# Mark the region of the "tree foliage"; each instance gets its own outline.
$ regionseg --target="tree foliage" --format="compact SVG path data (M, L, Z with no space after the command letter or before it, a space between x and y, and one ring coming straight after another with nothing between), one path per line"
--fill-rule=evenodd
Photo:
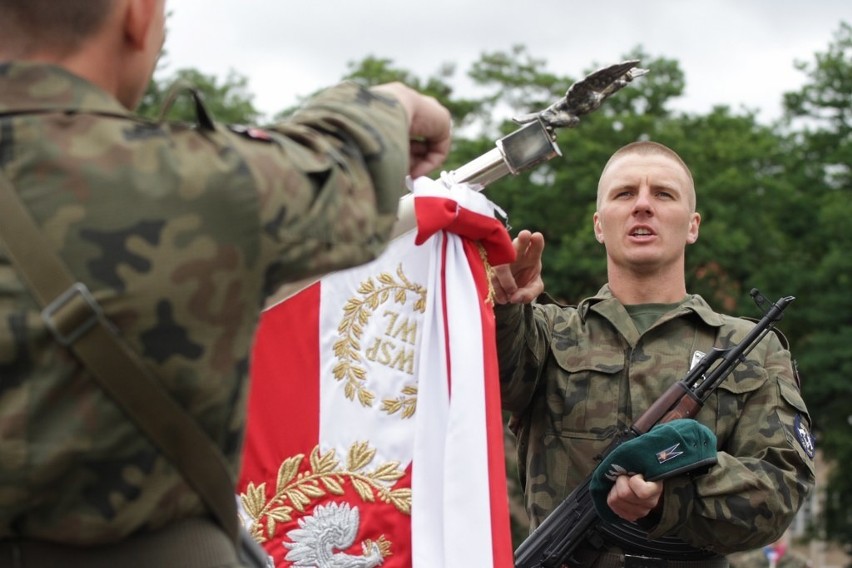
M196 122L196 108L192 97L187 90L191 88L201 95L204 105L217 121L230 124L254 124L261 118L261 114L253 105L253 96L249 91L247 78L232 71L223 81L212 75L206 75L194 69L182 69L163 79L151 81L137 111L141 115L156 120L165 112L165 118L179 121ZM174 100L170 107L165 104L173 95Z
M837 464L827 489L825 528L827 535L839 542L852 543L852 480L841 466L852 463L852 410L849 403L852 392L852 294L852 229L849 221L852 217L852 30L849 24L843 22L826 52L816 54L814 62L799 62L796 66L808 76L808 83L799 90L785 94L784 102L787 120L801 126L791 133L788 142L789 173L800 193L801 208L789 217L799 217L790 245L801 263L796 278L806 299L805 316L801 321L800 362L804 378L804 389L810 406L820 411L815 415L823 451Z

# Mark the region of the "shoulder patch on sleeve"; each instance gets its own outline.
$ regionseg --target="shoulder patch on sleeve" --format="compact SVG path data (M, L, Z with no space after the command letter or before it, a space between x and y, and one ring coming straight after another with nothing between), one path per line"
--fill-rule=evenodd
M815 454L815 440L808 427L801 414L797 414L795 419L794 426L796 438L807 455L808 455L812 460Z

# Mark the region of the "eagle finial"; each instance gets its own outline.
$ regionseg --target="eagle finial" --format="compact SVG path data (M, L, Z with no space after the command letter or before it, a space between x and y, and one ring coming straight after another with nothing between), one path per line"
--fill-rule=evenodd
M513 119L516 123L523 124L540 118L548 128L567 127L574 127L580 122L580 117L595 110L602 104L604 100L636 78L647 73L647 69L637 68L639 60L627 60L595 71L583 79L571 85L562 99L539 112L522 115Z

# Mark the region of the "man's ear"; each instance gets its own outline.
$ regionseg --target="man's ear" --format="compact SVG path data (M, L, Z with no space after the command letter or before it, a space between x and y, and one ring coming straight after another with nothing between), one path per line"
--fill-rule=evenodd
M125 6L123 18L124 28L124 34L131 47L140 51L145 49L148 41L150 41L149 29L152 24L155 12L156 4L156 0L125 0Z
M596 239L602 243L604 239L603 234L603 230L600 222L599 215L596 211L593 217L593 227Z
M687 238L687 243L692 244L697 241L699 233L699 229L701 218L700 213L694 212L692 216L689 226Z

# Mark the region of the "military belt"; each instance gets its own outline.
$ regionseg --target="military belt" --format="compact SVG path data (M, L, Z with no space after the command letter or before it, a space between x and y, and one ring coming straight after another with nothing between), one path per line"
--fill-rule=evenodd
M181 520L155 531L133 535L109 545L82 547L29 539L0 540L0 568L41 568L49 566L68 568L237 568L245 566L238 561L233 542L217 523L205 518L193 518Z
M628 554L616 552L606 552L601 554L595 563L593 568L728 568L729 564L726 558L720 556L693 560L665 558Z

